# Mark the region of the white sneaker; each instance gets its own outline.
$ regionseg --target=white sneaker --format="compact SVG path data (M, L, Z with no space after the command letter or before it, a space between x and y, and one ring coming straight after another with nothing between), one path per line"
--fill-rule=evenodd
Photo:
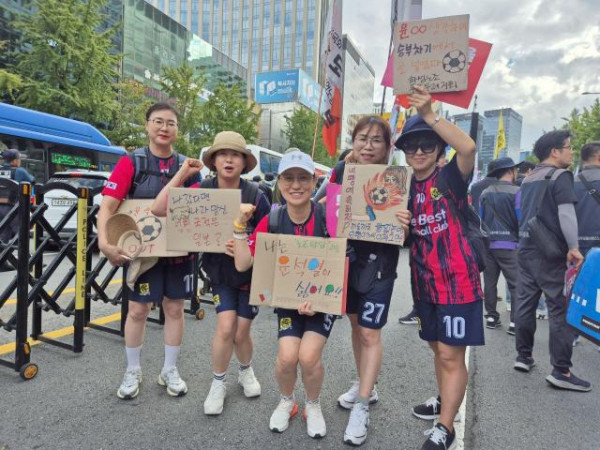
M166 370L163 368L160 373L158 377L158 384L167 388L167 393L171 396L177 397L185 395L188 391L187 384L181 378L176 367L172 367Z
M289 399L281 398L279 403L271 416L269 427L271 431L281 433L288 429L290 419L291 420L298 413L298 407L294 399Z
M204 413L207 415L218 415L222 413L223 409L224 402L226 395L226 386L224 381L219 381L213 379L210 390L206 399L204 403Z
M326 426L324 418L321 409L320 402L307 402L303 414L303 416L306 421L307 427L307 431L308 435L312 438L323 438L326 434Z
M142 372L140 367L136 369L127 369L120 387L116 395L121 399L132 399L136 397L139 393L139 386L142 381Z
M359 396L359 391L360 381L355 379L350 389L339 397L337 401L339 406L346 409L352 409ZM372 391L369 399L369 403L372 404L376 403L378 400L378 394L375 386Z
M247 369L239 372L238 379L238 384L242 386L244 391L244 395L248 398L256 397L261 395L261 386L256 378L252 366Z
M369 409L361 403L355 403L351 411L348 423L344 433L344 443L357 446L363 444L367 437L367 428L369 424Z

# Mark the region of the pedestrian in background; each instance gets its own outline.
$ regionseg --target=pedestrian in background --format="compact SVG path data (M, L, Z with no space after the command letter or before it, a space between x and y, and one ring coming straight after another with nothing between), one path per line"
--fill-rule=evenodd
M495 329L501 324L500 315L497 311L498 290L497 286L500 273L504 275L508 285L508 290L512 298L516 298L518 275L517 249L518 243L518 223L515 207L516 195L519 189L515 184L517 171L515 162L510 157L503 157L489 163L487 176L497 180L482 192L480 199L479 209L481 220L487 225L490 244L484 274L484 297L486 313L486 328ZM511 309L510 314L511 319L507 332L514 335L514 327L513 312Z
M18 183L23 182L33 183L36 179L25 168L21 167L21 155L19 151L15 149L8 149L3 151L2 156L3 162L0 168L0 177L13 180ZM16 193L12 193L7 189L0 189L0 223L7 216L17 202L17 198ZM6 224L4 228L0 230L0 246L6 246L18 232L19 224L17 215L13 220Z
M575 192L577 199L576 210L578 222L579 234L579 248L584 257L592 247L600 247L600 141L586 143L581 150L581 170L575 178Z
M517 196L517 215L519 219L519 247L518 254L520 279L514 313L517 357L514 366L517 371L530 372L535 365L532 355L536 325L535 311L541 294L545 293L549 312L550 358L553 370L546 380L556 388L581 391L591 391L590 383L574 375L571 371L574 333L566 322L567 302L563 293L565 273L568 265L580 265L584 259L579 250L577 219L575 209L576 196L573 185L573 174L567 170L574 160L569 130L557 130L544 134L534 144L534 153L541 162L524 180Z

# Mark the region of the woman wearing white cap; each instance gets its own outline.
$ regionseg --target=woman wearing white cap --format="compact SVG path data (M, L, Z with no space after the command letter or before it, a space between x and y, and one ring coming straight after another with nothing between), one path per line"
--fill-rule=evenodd
M319 397L324 377L324 372L321 356L336 316L312 311L310 302L305 302L296 310L277 308L278 322L278 352L275 368L275 374L280 390L280 401L270 419L270 429L275 432L283 432L288 428L289 422L298 412L298 407L294 397L294 388L297 376L297 367L300 363L306 396L306 403L303 415L307 422L307 431L310 437L317 438L325 436L326 428L319 401ZM277 183L286 204L261 220L250 238L245 234L246 224L255 209L248 205L242 205L237 219L234 223L234 256L236 268L241 271L252 267L257 233L267 232L296 235L326 237L325 217L323 207L311 201L311 195L316 184L314 163L308 155L300 151L293 151L283 155L279 166Z

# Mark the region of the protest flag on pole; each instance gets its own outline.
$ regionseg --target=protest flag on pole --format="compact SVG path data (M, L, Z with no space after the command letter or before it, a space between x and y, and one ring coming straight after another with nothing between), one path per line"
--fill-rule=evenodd
M498 159L500 151L506 148L506 142L505 131L502 114L502 111L500 111L499 119L498 132L497 134L494 155L494 159Z
M325 109L323 115L324 123L322 132L323 136L323 140L329 154L333 158L337 151L337 140L341 130L342 106L342 99L341 90L343 74L342 35L342 27L341 0L333 0L331 7L331 25L328 30L327 37L325 79Z

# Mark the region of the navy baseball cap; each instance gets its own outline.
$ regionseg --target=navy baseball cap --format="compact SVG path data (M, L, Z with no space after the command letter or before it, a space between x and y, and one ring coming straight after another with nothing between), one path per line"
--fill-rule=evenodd
M514 168L518 165L509 157L503 157L491 161L488 165L488 169L487 176L491 178L496 171L504 169Z
M404 125L401 135L394 144L397 148L402 149L402 146L407 137L416 133L421 132L431 132L435 133L431 127L417 114L409 118Z
M2 152L2 157L5 161L10 162L16 159L20 159L21 155L19 151L15 149L7 149Z

